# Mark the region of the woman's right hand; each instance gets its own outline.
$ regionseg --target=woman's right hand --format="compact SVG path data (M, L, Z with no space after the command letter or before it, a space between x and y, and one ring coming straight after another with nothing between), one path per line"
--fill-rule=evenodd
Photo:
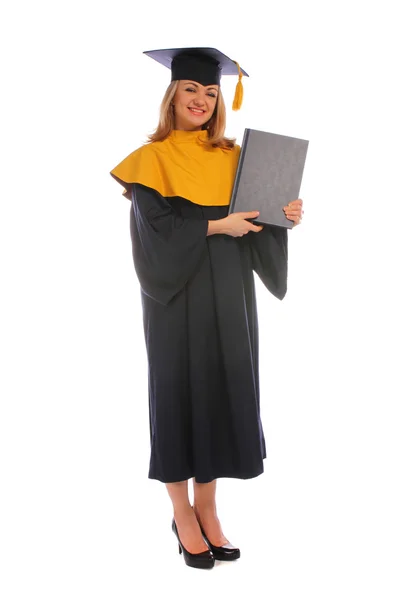
M233 237L241 237L251 231L256 232L260 232L264 226L257 226L245 219L254 219L259 215L259 211L254 211L250 212L240 212L232 213L226 217L220 220L224 230L224 233Z

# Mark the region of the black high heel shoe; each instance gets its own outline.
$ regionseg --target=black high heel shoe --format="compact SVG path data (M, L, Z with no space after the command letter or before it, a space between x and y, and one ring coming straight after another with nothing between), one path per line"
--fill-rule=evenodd
M179 546L179 553L183 555L186 565L197 568L210 569L214 567L215 560L213 554L209 549L200 553L191 553L187 551L180 540L176 524L174 518L172 521L172 529L177 537Z
M215 560L226 561L230 561L238 559L240 556L240 549L234 546L228 542L228 543L221 546L214 546L207 537L199 521L198 520L202 534L206 542L209 546L213 555Z

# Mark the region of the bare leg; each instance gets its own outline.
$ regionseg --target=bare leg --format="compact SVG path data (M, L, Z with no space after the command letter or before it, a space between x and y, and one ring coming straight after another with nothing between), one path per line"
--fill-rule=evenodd
M200 528L195 514L189 500L188 493L188 480L180 482L165 484L173 505L174 516L180 539L187 551L194 554L200 553L209 549L202 536Z
M219 520L217 516L216 503L216 488L217 480L205 484L201 484L193 480L194 496L194 501L193 508L197 518L201 524L207 537L214 546L220 546L229 542L223 534Z

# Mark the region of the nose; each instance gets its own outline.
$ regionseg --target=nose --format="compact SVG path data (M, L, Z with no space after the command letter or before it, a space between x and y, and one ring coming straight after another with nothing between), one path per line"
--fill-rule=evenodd
M194 99L194 102L196 106L201 107L205 105L205 93L199 90L198 90L196 95Z

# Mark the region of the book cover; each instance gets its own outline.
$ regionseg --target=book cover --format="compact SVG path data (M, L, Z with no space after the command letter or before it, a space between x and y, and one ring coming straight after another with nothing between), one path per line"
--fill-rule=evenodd
M286 218L282 208L290 202L299 198L301 184L308 147L308 140L301 139L252 129L245 129L241 150L230 203L229 214L236 212L260 211L260 215L253 222L257 224L269 224L289 228L293 228L294 222Z

